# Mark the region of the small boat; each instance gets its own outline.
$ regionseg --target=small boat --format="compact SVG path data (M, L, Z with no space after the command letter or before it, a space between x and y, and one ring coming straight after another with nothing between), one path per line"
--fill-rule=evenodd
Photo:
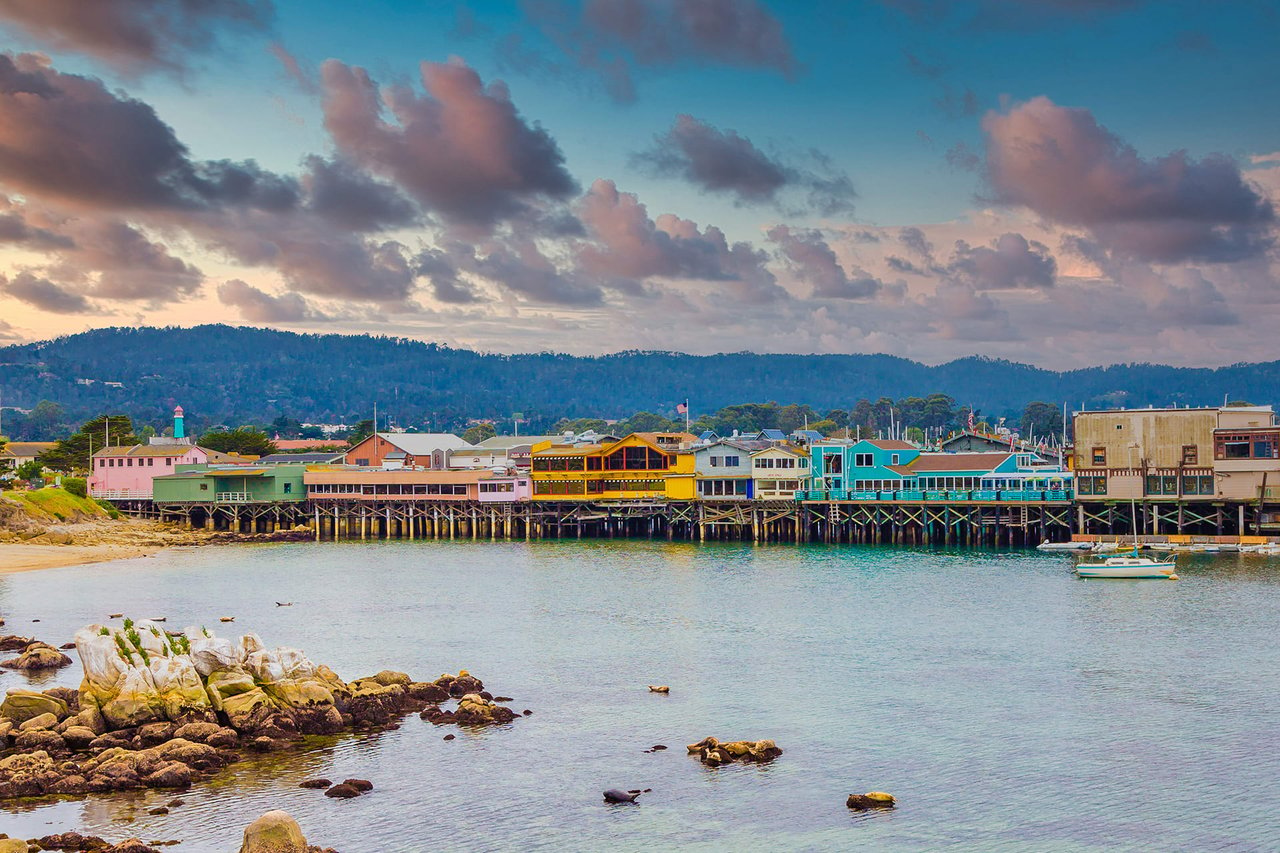
M1093 546L1088 542L1051 542L1046 540L1036 546L1037 550L1044 551L1075 551L1088 550Z
M1177 579L1175 562L1171 559L1167 560L1157 560L1150 557L1139 556L1136 549L1129 554L1107 557L1102 562L1094 563L1081 562L1075 568L1076 574L1082 578Z

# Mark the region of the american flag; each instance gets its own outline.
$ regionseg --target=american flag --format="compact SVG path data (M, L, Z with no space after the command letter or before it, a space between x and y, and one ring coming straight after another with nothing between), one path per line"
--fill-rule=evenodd
M677 404L676 409L677 414L688 414L688 401L687 399L683 402Z

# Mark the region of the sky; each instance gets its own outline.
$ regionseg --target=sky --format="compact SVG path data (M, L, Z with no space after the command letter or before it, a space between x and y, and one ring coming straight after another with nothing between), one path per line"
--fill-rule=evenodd
M799 3L758 0L518 0L511 2L389 0L0 0L0 343L28 342L105 326L240 324L310 332L369 332L492 352L666 350L689 352L890 353L934 364L976 354L1060 369L1130 361L1205 366L1280 359L1280 109L1280 0L859 0Z

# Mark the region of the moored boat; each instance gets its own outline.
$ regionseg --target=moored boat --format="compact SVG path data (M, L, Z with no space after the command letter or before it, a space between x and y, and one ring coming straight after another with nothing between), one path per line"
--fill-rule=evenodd
M1100 562L1095 563L1081 562L1075 568L1076 574L1083 578L1163 579L1177 579L1175 562L1171 559L1159 560L1144 556L1139 556L1136 549L1129 554L1109 557Z

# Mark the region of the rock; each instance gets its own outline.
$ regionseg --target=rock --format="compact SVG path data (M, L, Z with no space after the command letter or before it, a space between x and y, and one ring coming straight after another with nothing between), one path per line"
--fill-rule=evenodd
M89 743L88 748L92 751L98 751L116 748L132 748L132 733L126 730L105 733Z
M52 754L64 753L68 751L67 745L61 735L48 729L36 729L19 733L15 739L15 748L25 751L43 750Z
M359 680L373 681L381 685L386 686L398 685L403 687L407 687L412 683L412 679L406 674L402 672L387 670L383 670L375 675L365 679Z
M666 685L648 685L648 691L655 693L668 694L670 691L670 687Z
M15 635L0 636L0 651L18 651L23 650L32 643L35 642L34 638L22 637Z
M359 796L361 792L355 788L351 786L343 784L339 784L331 787L325 792L325 796L333 798L353 798Z
M433 704L443 702L449 699L449 693L447 688L430 682L412 682L406 688L406 692L409 697L419 702L429 703Z
M143 778L143 782L147 787L156 788L184 788L189 786L195 778L193 771L185 764L174 761L169 761Z
M454 714L456 721L463 724L480 725L500 724L512 721L516 715L511 709L498 705L484 698L479 693L471 693L463 696L459 701L458 706Z
M666 746L661 744L657 744L653 746L652 745L651 749L653 752L666 750L669 748Z
M46 695L62 701L67 705L70 713L74 714L82 711L80 695L78 690L65 687L54 687L41 691Z
M244 831L243 842L239 853L307 853L307 843L297 822L287 812L276 810L267 813L250 824Z
M373 790L373 784L367 780L352 778L348 778L341 784L349 786L362 793Z
M509 702L513 701L513 697L499 696L493 696L493 701L500 703Z
M0 840L0 853L28 853L28 845L24 840L5 838Z
M353 684L349 707L355 725L383 725L400 714L405 691L401 685L385 686L373 681L360 681Z
M151 747L166 742L174 737L176 728L171 722L145 724L139 727L137 736L142 747Z
M83 726L74 725L64 729L61 733L62 738L68 747L74 750L85 750L98 736L90 729Z
M603 792L604 801L610 803L635 803L641 792L630 792L617 789L610 789Z
M532 715L534 713L529 709L524 709L521 713L523 714L522 715L527 717L528 716Z
M185 805L185 801L179 798L175 798L167 803L168 808L176 808Z
M103 853L161 853L157 849L146 844L137 838L131 838L114 845Z
M69 650L76 648L74 642L69 642L61 645L59 649L64 651Z
M715 766L736 761L751 763L764 763L772 760L783 753L773 740L720 742L715 737L709 737L687 747L689 754L698 756L704 764Z
M220 622L225 623L231 623L235 621L235 617L220 617Z
M55 763L47 752L36 751L31 753L11 755L0 760L0 798L4 798L39 795L59 777Z
M299 788L310 789L321 789L328 788L333 784L330 780L321 778L305 780L299 784Z
M15 727L12 721L0 719L0 748L3 748L9 736Z
M448 734L443 737L442 740L449 741L453 740L457 737L456 736L452 734Z
M846 804L849 809L858 810L864 810L882 808L893 808L897 800L889 793L874 791L862 795L854 794L849 795Z
M170 812L169 808L164 806L160 806L148 810L148 815L166 815Z
M269 752L276 748L276 742L269 737L263 736L252 739L248 744L249 748L259 752Z
M53 729L58 723L58 719L56 715L52 713L46 712L23 722L17 727L20 732L30 731L40 729Z
M71 851L94 850L105 850L111 846L108 842L98 836L88 836L75 832L67 832L39 838L37 844L45 850L67 850Z
M10 690L4 701L0 705L0 716L19 724L42 714L49 713L60 719L68 715L68 708L65 702L42 693L22 690Z

